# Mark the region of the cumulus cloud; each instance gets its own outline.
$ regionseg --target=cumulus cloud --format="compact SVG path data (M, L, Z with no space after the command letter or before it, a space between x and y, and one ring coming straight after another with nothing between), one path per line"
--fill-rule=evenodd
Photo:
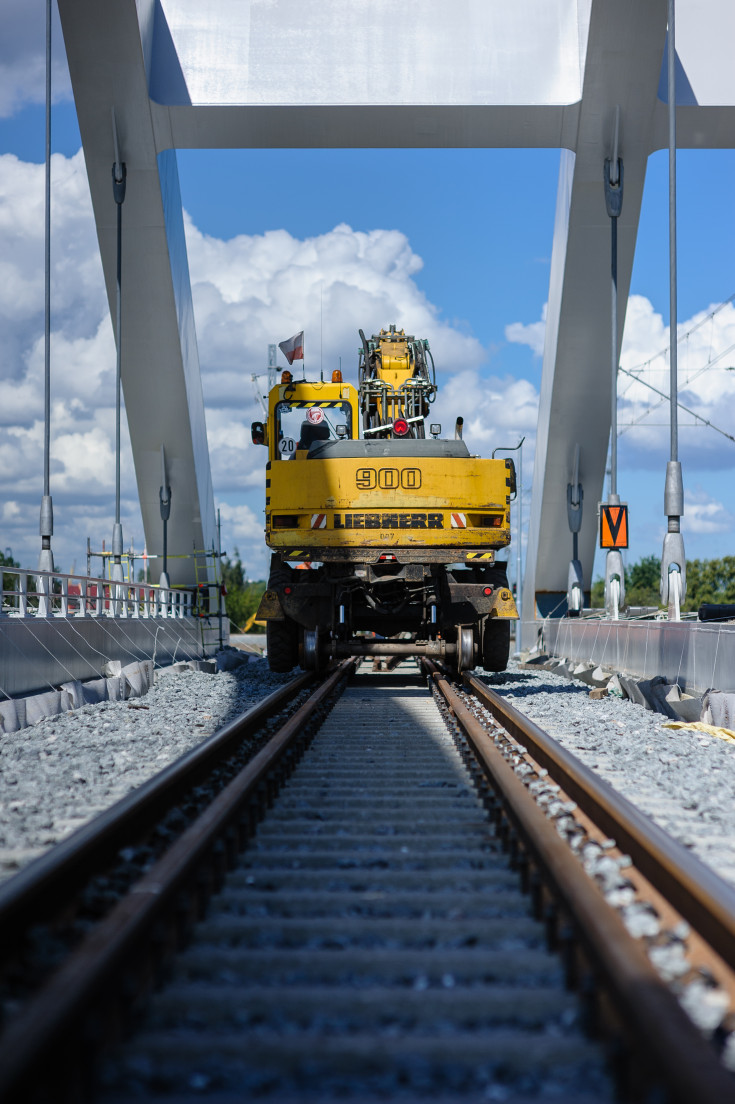
M729 302L709 306L678 326L678 399L689 411L679 409L680 446L682 458L690 466L698 468L730 468L733 462L735 442L728 444L719 429L735 438L735 371L728 370L735 364L735 304ZM618 387L619 462L622 468L656 467L666 460L669 444L669 378L668 327L649 299L639 294L629 296L620 361L621 370ZM508 341L528 346L537 357L543 354L546 313L545 304L540 321L528 324L517 322L506 327L505 334Z
M525 435L524 468L529 488L539 395L533 383L502 370L502 347L491 360L477 338L449 324L415 282L422 263L405 235L395 230L356 231L345 225L304 241L283 230L225 241L203 234L187 217L186 227L215 495L221 510L224 547L237 547L251 572L262 575L268 560L262 537L264 451L250 443L249 422L261 416L257 395L264 390L267 346L305 328L308 375L328 374L341 363L346 378L356 382L358 326L371 333L392 322L431 341L441 390L430 415L451 437L456 416L465 417L464 435L472 450L488 457L494 448L513 446ZM114 346L82 153L53 159L52 338L52 490L56 512L55 552L60 566L81 565L87 534L97 549L111 535L114 481ZM0 457L0 542L30 567L37 556L43 432L43 167L0 156ZM716 312L705 310L682 325L680 333L681 396L696 412L733 432L733 374L724 371L735 343L735 309L730 305ZM651 396L640 380L657 381L666 392L667 356L655 356L666 344L665 326L647 299L631 296L622 363L640 374L639 380L621 382L621 422L641 416L635 450L660 462L667 430L649 424ZM123 521L125 537L141 551L143 538L127 429L123 421ZM720 533L732 530L733 518L722 504L698 493L687 498L687 522L701 532ZM508 326L507 339L541 350L544 317L537 324ZM705 431L698 431L699 456L713 463L721 452L704 440Z
M261 415L256 393L265 389L264 374L254 386L250 376L265 372L267 346L305 328L308 375L328 374L341 363L346 378L356 382L358 326L369 334L392 322L430 340L442 385L437 413L450 433L455 415L462 413L474 448L485 453L534 422L537 397L532 384L509 377L484 378L485 350L476 338L449 325L414 282L422 263L404 234L394 230L355 231L345 225L304 241L282 230L223 241L204 234L187 217L186 228L215 494L221 509L225 547L237 545L251 571L262 572L267 559L262 540L263 451L250 443L249 422ZM114 346L82 153L70 158L54 155L52 169L52 421L51 482L56 513L55 554L61 567L80 559L86 534L98 549L111 533L114 478ZM0 156L0 345L4 352L0 377L0 542L30 567L38 554L37 519L41 493L43 421L43 167ZM127 427L123 421L123 521L125 536L140 551L143 541Z
M4 0L2 20L3 32L0 36L0 117L9 117L25 105L45 102L46 5L28 0ZM71 89L57 8L52 7L52 92L54 101L71 98Z
M98 549L111 536L114 486L114 383L115 351L82 152L71 158L55 155L52 159L52 195L51 486L55 509L54 549L60 567L68 569L75 558L80 566L86 535ZM44 373L43 166L24 163L8 153L0 157L0 411L0 494L2 529L0 544L31 567L38 555L38 515L42 486ZM125 535L142 549L142 532L127 425L122 426L122 513Z
M707 468L732 467L735 443L729 442L716 429L735 437L735 372L728 370L735 360L735 306L728 302L723 305L713 304L678 326L678 399L688 411L680 408L678 418L681 457L688 467ZM633 294L629 300L624 339L621 354L621 367L637 378L621 373L619 380L619 423L622 435L621 458L631 466L657 464L668 450L669 381L668 329L648 299Z
M509 342L528 346L537 357L543 356L546 326L547 304L543 304L541 320L533 323L527 324L516 322L507 325L505 329L505 338Z
M187 216L185 222L215 495L240 497L262 493L265 453L250 441L249 422L263 416L256 395L264 391L268 347L303 329L305 333L306 374L313 379L341 366L345 380L356 384L360 327L369 335L392 323L409 332L429 338L441 382L440 395L459 374L464 382L448 394L445 410L460 402L466 414L480 407L468 399L487 354L477 339L449 325L415 283L414 277L423 265L404 234L394 230L356 231L343 224L326 233L302 241L282 229L255 236L241 235L225 242L202 233ZM262 544L262 516L259 510L255 546L240 535L237 545L252 570L263 572L267 557ZM499 413L508 403L496 407L486 394L482 406L483 416L475 419L478 448L489 438L488 427L499 422ZM461 410L443 417L447 428ZM228 526L236 519L223 513ZM504 388L498 380L493 393ZM261 374L255 386L250 377Z
M696 534L700 536L732 532L735 527L735 515L727 509L723 503L713 498L702 489L698 487L693 491L685 491L685 508L682 523L682 531L686 534Z
M343 223L327 233L301 241L282 229L255 236L240 235L226 242L201 233L187 217L185 223L198 336L208 404L229 404L235 382L242 386L243 372L260 371L266 362L267 346L303 329L306 334L306 362L309 371L333 371L342 356L344 370L356 376L359 326L369 334L391 323L418 335L428 336L440 371L479 366L487 356L477 339L462 333L441 319L438 308L420 291L413 278L423 265L403 233L393 230L355 231Z

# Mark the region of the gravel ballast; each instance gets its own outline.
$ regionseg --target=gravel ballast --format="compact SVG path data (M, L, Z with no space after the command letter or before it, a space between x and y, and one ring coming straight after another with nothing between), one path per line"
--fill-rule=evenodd
M251 658L233 670L209 674L188 669L180 672L157 671L155 686L142 698L91 705L46 719L16 733L0 735L0 882L167 766L224 725L295 676L273 674L263 658Z
M700 732L663 728L666 718L626 699L611 696L592 701L586 684L544 671L532 672L513 665L508 671L493 676L477 671L488 685L546 731L726 880L735 884L735 745Z
M265 660L253 657L236 670L211 674L189 670L179 673L158 672L155 687L143 698L85 706L0 738L0 882L135 788L236 716L294 676L271 673ZM664 718L628 700L612 697L593 702L586 685L546 672L523 671L516 666L499 676L479 673L489 685L547 731L728 881L735 883L735 745L698 733L663 728Z

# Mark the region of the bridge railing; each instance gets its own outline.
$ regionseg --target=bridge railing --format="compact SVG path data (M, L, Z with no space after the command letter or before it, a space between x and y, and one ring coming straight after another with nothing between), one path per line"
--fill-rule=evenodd
M105 618L160 619L193 617L200 613L195 601L196 589L162 588L150 584L127 582L116 582L104 579L54 572L32 571L3 567L0 569L2 581L0 616L18 618L58 617L63 618Z

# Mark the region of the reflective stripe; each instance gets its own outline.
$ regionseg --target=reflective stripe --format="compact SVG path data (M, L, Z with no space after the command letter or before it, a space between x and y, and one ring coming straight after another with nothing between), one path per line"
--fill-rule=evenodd
M314 514L311 518L311 529L326 529L327 516L324 514Z
M464 514L460 513L451 513L451 528L466 528L466 518Z

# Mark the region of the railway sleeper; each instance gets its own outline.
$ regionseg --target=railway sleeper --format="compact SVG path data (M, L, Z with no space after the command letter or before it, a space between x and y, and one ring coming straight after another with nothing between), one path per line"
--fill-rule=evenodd
M195 927L188 952L169 963L170 983L154 996L136 1037L106 1063L102 1085L92 1098L110 1104L130 1099L183 1101L212 1096L307 1103L348 1098L397 1102L472 1099L498 1093L530 1099L551 1093L571 1104L612 1100L616 1089L605 1068L605 1049L612 1054L624 1100L643 1100L659 1091L660 1075L631 1043L618 1008L598 979L598 965L542 866L535 846L522 837L516 813L501 812L499 790L486 770L467 772L468 742L446 707L447 732L432 722L433 698L399 673L393 689L358 678L327 718L289 780L260 799L261 828L229 874L224 844L218 860L224 887L211 901L207 918ZM142 983L141 993L179 935L173 923ZM309 867L293 840L316 842L318 861ZM443 846L452 837L462 841L463 854L445 866ZM429 798L414 769L403 767L421 761L421 771L437 773ZM528 883L539 919L533 920L518 883ZM518 969L503 975L497 960L518 955ZM70 1054L72 1092L89 1092L72 1063ZM298 781L307 763L311 768L314 796ZM399 851L379 852L382 839L403 839ZM352 849L319 846L350 837ZM545 938L563 953L556 959L543 949ZM493 818L486 818L487 789L493 792ZM391 774L403 784L379 792ZM594 1042L595 1031L605 1032L605 1048ZM527 971L535 954L540 974ZM344 785L353 772L353 797ZM582 1001L567 988L575 983Z
M427 721L435 709L430 696L409 686L369 693L369 679L359 679L340 702L277 797L175 969L172 985L153 998L144 1031L107 1068L104 1101L126 1092L187 1095L195 1083L199 1092L258 1093L263 1099L328 1100L346 1093L398 1101L483 1093L491 1086L531 1094L554 1085L566 1101L581 1099L580 1084L601 1100L612 1099L600 1050L577 1028L577 997L566 990L561 960L543 950L543 927L531 918L518 881L526 857L513 824L505 824L507 855L485 809L498 803L481 773L467 771L446 727Z

